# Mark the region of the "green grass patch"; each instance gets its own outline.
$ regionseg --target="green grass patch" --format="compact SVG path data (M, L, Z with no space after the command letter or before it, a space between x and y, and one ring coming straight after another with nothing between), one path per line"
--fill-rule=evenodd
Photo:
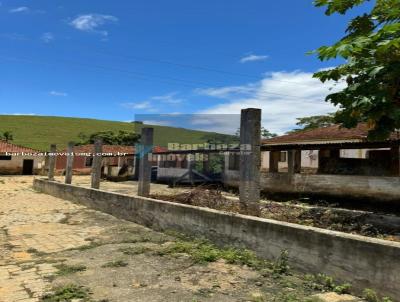
M363 292L363 298L368 302L392 302L392 300L388 297L386 297L380 298L376 292L374 290L370 289L365 289Z
M214 262L220 259L224 259L227 263L234 264L247 265L254 268L260 268L268 266L269 262L258 258L253 252L245 249L227 248L219 248L205 240L195 240L191 241L179 239L177 241L162 249L157 253L160 255L176 255L182 253L188 254L196 263L201 263Z
M82 302L87 302L92 301L90 297L89 290L86 288L72 284L71 284L55 288L52 292L52 293L45 294L45 295L41 297L40 301L45 302L63 302L70 301L74 299L77 299Z
M104 268L113 268L124 267L128 266L128 263L122 260L118 260L114 261L108 262L101 266Z
M349 283L337 284L333 278L327 275L323 274L311 275L307 274L306 276L305 274L305 287L313 290L324 291L333 291L339 294L350 294L351 289L351 285Z
M58 270L57 275L62 276L84 271L88 268L84 265L73 265L59 264L61 265L56 265L56 267Z
M133 247L121 248L120 251L127 255L137 255L145 253L151 251L151 249L147 247L141 246L135 246Z

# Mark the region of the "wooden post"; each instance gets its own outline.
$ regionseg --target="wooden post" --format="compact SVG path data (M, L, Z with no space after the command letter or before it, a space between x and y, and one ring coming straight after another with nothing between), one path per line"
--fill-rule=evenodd
M48 180L53 181L54 179L54 175L56 156L56 146L55 144L51 144L50 146L50 150L48 156Z
M69 142L68 144L67 151L68 155L67 156L66 168L65 173L65 182L66 184L70 184L72 183L72 179L73 161L73 152L74 144L73 142Z
M240 165L239 169L240 177L240 182L239 186L241 211L244 213L259 216L260 214L259 202L260 198L260 177L261 155L260 147L261 137L261 109L250 108L241 110L240 141L240 146L241 150L240 155Z
M102 162L102 140L98 139L95 141L94 148L93 157L91 175L91 187L95 189L99 189L100 187L101 174Z
M279 169L279 165L280 153L282 151L270 151L269 158L269 172L272 173L277 173Z
M147 197L150 193L151 171L151 161L149 161L149 154L151 154L153 146L153 128L142 128L141 137L141 143L139 146L139 153L136 155L140 156L139 171L138 195Z

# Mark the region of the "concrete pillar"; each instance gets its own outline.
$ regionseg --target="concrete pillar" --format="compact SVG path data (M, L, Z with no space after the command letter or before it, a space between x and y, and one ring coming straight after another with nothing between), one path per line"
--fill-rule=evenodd
M273 173L277 173L279 169L279 165L280 153L282 151L270 151L269 162L269 172Z
M400 175L400 147L398 146L393 146L395 147L391 147L391 152L390 150L391 156L391 175L399 177Z
M260 147L261 139L261 109L250 108L241 110L240 141L240 146L241 150L240 155L240 167L239 165L240 182L239 186L241 211L244 213L254 215L260 215L259 201L260 199L260 177L261 155Z
M54 180L54 175L56 156L56 146L57 145L54 144L50 145L50 149L48 157L48 180Z
M288 173L290 174L301 173L301 150L289 150L288 153Z
M141 144L138 145L140 150L137 154L140 158L139 166L138 189L138 195L147 197L150 193L151 171L151 161L149 161L149 155L152 151L153 145L153 128L142 128L141 137Z
M102 140L98 139L95 141L94 148L93 157L91 175L91 187L95 189L99 189L100 187L101 174L102 162L102 154L101 156L102 150Z
M289 175L293 175L295 173L294 170L294 164L295 150L288 150L287 153L287 159L288 169L288 173Z
M192 187L193 185L194 187L194 176L193 172L195 163L195 154L189 154L188 157L188 163L189 177L189 181Z
M72 179L73 161L73 152L74 144L73 142L69 142L68 144L67 151L68 155L67 156L66 168L65 173L65 182L66 184L70 184L72 183Z
M140 157L138 153L137 154L138 150L135 150L134 161L134 179L137 180L138 180L139 176ZM136 147L138 147L137 145Z
M301 150L293 150L294 152L294 173L301 173Z

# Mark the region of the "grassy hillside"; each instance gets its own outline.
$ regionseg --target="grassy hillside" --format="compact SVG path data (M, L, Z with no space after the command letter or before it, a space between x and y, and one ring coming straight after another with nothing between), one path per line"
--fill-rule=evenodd
M11 131L14 137L13 143L41 150L47 150L52 142L57 144L58 148L65 147L69 141L78 141L78 133L91 134L97 132L110 130L116 132L120 130L131 131L139 130L145 125L137 125L132 123L79 118L58 117L46 116L28 116L0 115L0 132ZM177 142L180 143L201 143L205 141L203 137L210 132L188 130L188 129L160 126L152 126L154 129L154 139L156 145L165 146L169 143Z

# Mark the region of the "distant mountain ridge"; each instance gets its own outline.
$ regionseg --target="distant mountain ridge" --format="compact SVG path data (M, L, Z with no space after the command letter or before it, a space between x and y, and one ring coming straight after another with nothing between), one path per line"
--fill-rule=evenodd
M154 128L154 145L166 146L170 143L202 143L206 142L204 136L212 134L212 132L198 131L188 129L171 127L170 126L146 125L139 123L134 123L81 118L51 116L21 115L0 115L0 132L11 131L13 135L14 139L12 143L40 150L48 150L51 143L57 144L57 148L65 148L68 141L79 141L78 134L83 133L89 135L96 132L103 131L111 131L118 132L119 130L128 131L139 131L143 127L150 126Z

